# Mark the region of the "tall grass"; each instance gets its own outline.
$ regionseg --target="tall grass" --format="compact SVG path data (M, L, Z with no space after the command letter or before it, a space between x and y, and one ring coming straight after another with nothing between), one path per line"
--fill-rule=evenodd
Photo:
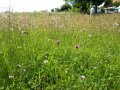
M71 13L51 13L53 14L43 13L13 13L11 16L11 27L9 31L7 28L7 14L0 15L0 89L3 90L119 90L120 88L120 46L120 25L119 27L120 21L119 14L110 14L102 15L91 17L87 15L83 15Z

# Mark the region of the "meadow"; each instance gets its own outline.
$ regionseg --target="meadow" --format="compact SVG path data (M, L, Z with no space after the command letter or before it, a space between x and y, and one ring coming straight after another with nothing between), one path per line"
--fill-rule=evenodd
M116 14L104 14L98 15L91 17L88 15L84 15L77 13L11 13L9 16L6 12L5 14L0 14L0 90L120 90L120 14L114 13Z

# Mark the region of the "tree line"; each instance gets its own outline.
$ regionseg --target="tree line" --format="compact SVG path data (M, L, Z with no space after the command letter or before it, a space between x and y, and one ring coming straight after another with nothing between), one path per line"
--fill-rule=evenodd
M98 6L104 2L105 2L105 7L111 6L114 5L118 5L116 6L120 5L120 2L118 2L112 3L112 0L63 0L65 1L65 5L64 3L60 8L51 9L52 12L56 12L69 11L76 12L85 13L89 13L89 11L92 5L96 6L95 7L95 12L97 12L97 6Z

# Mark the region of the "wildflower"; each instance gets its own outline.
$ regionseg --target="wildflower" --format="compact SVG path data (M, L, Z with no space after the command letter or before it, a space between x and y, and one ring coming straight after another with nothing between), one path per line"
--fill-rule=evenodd
M98 67L94 67L94 70L98 69L96 68Z
M93 36L91 35L89 35L89 38Z
M57 40L56 43L58 45L60 45L60 40Z
M79 77L83 80L85 80L86 77L83 75Z
M76 49L80 48L80 45L79 44L75 46Z
M27 70L24 69L23 71L25 72Z
M9 76L9 79L14 79L14 76Z
M44 64L47 64L48 62L48 60L46 60L45 59Z

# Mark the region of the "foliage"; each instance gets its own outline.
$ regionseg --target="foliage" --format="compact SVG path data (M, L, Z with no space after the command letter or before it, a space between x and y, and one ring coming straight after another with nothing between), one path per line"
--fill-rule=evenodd
M64 0L67 2L72 3L73 7L76 7L80 9L80 11L85 13L89 11L88 10L90 6L91 5L95 5L96 7L97 8L97 6L101 4L101 3L105 1L105 0ZM107 5L108 5L113 1L111 0L106 0L106 6ZM96 10L97 10L97 9L96 9Z
M66 3L62 5L60 9L60 11L67 11L71 9L71 6L67 3Z
M120 2L114 2L113 5L117 7L120 6Z
M59 8L55 8L54 12L55 11L56 12L60 12L60 9Z

